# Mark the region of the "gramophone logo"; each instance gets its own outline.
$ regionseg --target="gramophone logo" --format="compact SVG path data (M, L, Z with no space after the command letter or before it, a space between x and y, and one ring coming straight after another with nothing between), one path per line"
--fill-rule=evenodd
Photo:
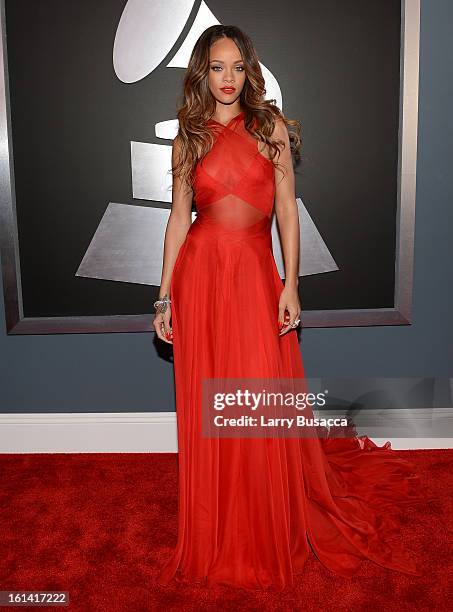
M165 58L172 57L166 65L167 69L186 69L195 42L205 29L219 23L204 1L200 3L197 11L194 0L130 0L126 3L117 28L113 50L113 66L118 79L130 86L144 78L153 78L152 74ZM161 277L165 229L170 211L160 206L139 206L110 202L75 275L86 277L154 285L159 286ZM171 203L171 146L166 144L130 141L132 192L134 198L162 203ZM299 276L339 270L300 198L297 198L301 236ZM281 91L276 78L262 63L267 99L274 99L279 108L283 108ZM178 120L172 117L155 125L156 140L173 140L178 131ZM273 252L280 275L284 278L283 257L274 213L272 226ZM188 33L178 47L177 42L190 25ZM197 216L192 212L192 220Z

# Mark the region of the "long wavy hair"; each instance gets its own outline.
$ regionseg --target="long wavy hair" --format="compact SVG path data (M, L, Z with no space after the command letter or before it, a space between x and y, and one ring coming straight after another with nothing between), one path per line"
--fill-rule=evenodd
M216 101L209 88L209 53L211 45L223 36L233 40L239 49L244 65L246 77L243 89L240 95L240 104L244 114L244 125L253 137L268 145L271 161L277 167L283 141L271 139L276 119L281 118L287 127L292 127L293 131L288 130L291 152L295 159L300 158L301 137L301 125L299 121L285 118L280 109L273 103L277 100L265 100L265 83L261 70L257 53L249 37L236 26L228 25L215 25L206 29L201 35L193 48L183 82L182 101L177 112L177 116L179 124L178 137L180 145L180 153L178 163L172 167L172 175L180 177L183 182L193 186L195 168L198 161L208 153L213 144L213 136L206 124L216 111Z

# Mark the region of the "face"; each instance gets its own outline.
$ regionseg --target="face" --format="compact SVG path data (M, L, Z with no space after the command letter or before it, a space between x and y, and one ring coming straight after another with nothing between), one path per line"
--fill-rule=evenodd
M228 105L238 101L246 79L245 70L240 51L232 39L228 38L221 38L211 45L209 58L210 62L209 75L209 87L212 94L218 103Z

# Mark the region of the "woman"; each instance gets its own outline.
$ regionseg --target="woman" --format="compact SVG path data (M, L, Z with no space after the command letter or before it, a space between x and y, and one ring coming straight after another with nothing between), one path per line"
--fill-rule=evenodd
M282 589L293 584L294 575L302 571L311 549L327 568L346 577L356 572L362 559L368 558L385 567L419 575L415 563L392 536L398 533L398 505L413 498L416 479L411 464L398 457L389 446L379 447L366 437L335 439L273 437L243 438L202 435L202 380L250 377L304 379L304 370L296 333L301 309L298 292L299 229L292 156L298 154L300 123L285 119L279 109L264 98L264 82L256 53L249 38L236 27L218 25L208 28L195 44L184 80L184 100L178 113L179 129L172 148L173 200L165 238L163 271L154 326L160 340L173 344L179 448L179 516L177 545L157 579L164 585L174 577L177 581L235 585L249 589L268 588ZM280 232L285 265L285 283L280 279L272 253L271 220L274 205ZM191 225L191 204L194 197L198 216ZM287 125L296 126L296 132L288 133Z

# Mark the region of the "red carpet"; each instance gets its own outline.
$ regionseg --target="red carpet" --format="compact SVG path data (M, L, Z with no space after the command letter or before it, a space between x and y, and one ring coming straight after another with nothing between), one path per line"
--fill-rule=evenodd
M67 610L89 612L145 612L157 610L236 610L321 611L394 610L451 610L453 503L453 450L399 451L419 467L427 500L407 510L401 537L422 562L425 574L421 577L398 574L365 560L358 575L348 579L333 575L312 555L294 588L278 593L260 592L254 593L228 587L204 588L159 587L153 581L176 540L177 488L177 456L172 454L36 454L0 456L1 491L0 516L1 549L0 554L0 590L68 590L71 602Z

